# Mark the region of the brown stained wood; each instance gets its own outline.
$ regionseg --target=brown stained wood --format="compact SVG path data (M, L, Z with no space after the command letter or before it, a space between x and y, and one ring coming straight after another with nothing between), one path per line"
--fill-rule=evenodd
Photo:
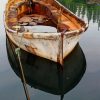
M53 15L52 17L55 23L56 20L56 23L59 15L59 14L56 7L49 5L47 7L49 11L50 9ZM34 25L36 23L32 23L32 20L32 18L25 16L21 18L18 17L19 19L20 26L22 22L22 25L27 25L26 22L28 22L32 24L28 24L30 25ZM41 12L40 10L42 8L38 6L41 6L42 3L42 7L43 6L42 2L41 4L36 5L35 10L38 12L36 13ZM38 16L37 15L38 19L37 23L43 23L42 19L43 20L42 16L38 17L40 16ZM67 20L63 18L65 17L62 17L62 20L65 20ZM15 6L10 6L13 8L15 8ZM13 16L12 15L12 18L10 17L12 20ZM20 10L21 9L17 10L20 11ZM21 16L23 16L22 14ZM50 2L51 2L51 1L50 0ZM44 4L45 6L45 3ZM17 7L17 9L18 9L18 8ZM54 11L53 12L53 10L54 10ZM19 16L19 15L18 14L18 16ZM15 17L15 16L14 15L14 17ZM33 19L34 19L34 18L33 17ZM40 20L40 18L41 18L41 19ZM67 26L68 26L68 25L67 24ZM74 27L75 27L75 26L74 25Z
M70 30L68 31L75 30L80 30L82 26L84 29L86 25L85 25L84 21L83 21L79 19L73 14L69 11L61 6L60 5L56 0L38 0L40 1L36 0L33 0L33 1L35 5L32 9L33 9L33 14L29 15L28 12L29 8L30 10L28 3L27 5L27 0L9 0L9 1L6 8L7 8L6 10L8 14L8 26L9 24L11 28L11 25L13 25L17 22L19 22L19 25L23 25L22 26L26 25L30 25L32 26L40 24L44 25L48 25L53 26L57 28L58 20L59 20L59 16L61 16L61 23L60 21L61 25L60 25L61 27L63 23L64 24L63 26L65 25L66 27L64 28ZM61 8L62 10L62 11L60 14L59 11ZM54 22L50 24L50 21ZM62 29L58 29L59 31ZM45 19L47 20L44 20ZM51 20L48 20L49 19Z
M56 21L57 22L57 20L56 20L58 17L59 15L58 11L60 9L56 8L56 6L52 6L52 5L50 5L50 3L49 3L49 5L48 4L40 0L41 2L39 3L39 1L34 1L40 4L39 5L36 5L35 10L37 10L37 13L39 13L40 12L41 13L41 10L40 10L41 8L39 8L39 5L42 5L43 6L43 5L46 6L49 10L51 10L52 14L53 14L53 17L52 18L54 18L55 21L54 22ZM79 23L74 22L75 20L73 19L72 18L70 19L70 14L66 14L66 16L65 16L65 12L64 15L61 16L61 19L62 21L67 21L68 20L70 21L70 24L66 24L68 26L69 25L70 28L72 31L74 29L82 28L80 27L80 25L78 25ZM25 22L25 20L28 20L29 18L26 18L25 20L22 21ZM21 18L20 19L19 22L20 22ZM51 0L50 2L53 1ZM18 2L17 0L16 2ZM23 17L22 19L24 19ZM27 21L30 22L30 21ZM40 11L38 12L38 11ZM73 20L71 21L71 20ZM72 22L72 21L74 21ZM73 23L74 22L74 24ZM20 0L19 0L20 1ZM48 1L49 2L49 1ZM13 7L13 6L12 6ZM14 7L15 7L15 6ZM68 18L67 18L68 17ZM70 19L70 20L69 20Z

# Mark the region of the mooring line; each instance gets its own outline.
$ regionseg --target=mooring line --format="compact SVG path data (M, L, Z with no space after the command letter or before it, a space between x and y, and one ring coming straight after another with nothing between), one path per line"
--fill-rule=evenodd
M21 74L22 78L21 79L23 84L24 90L26 97L27 100L30 100L29 92L28 91L26 82L24 73L21 61L20 54L20 48L16 48L15 51L18 57L19 62L20 66Z

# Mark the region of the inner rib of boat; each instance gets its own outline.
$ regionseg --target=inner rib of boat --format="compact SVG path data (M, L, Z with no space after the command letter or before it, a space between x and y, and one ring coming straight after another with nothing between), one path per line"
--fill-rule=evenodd
M57 8L54 6L50 4L45 4L47 3L43 2L40 0L42 2L35 2L31 0L28 0L32 2L19 2L15 4L12 4L9 9L8 20L8 25L12 30L13 28L12 26L18 25L22 26L20 31L24 31L23 26L31 26L29 27L36 26L49 26L53 27L58 31L56 32L61 32L65 30L67 31L76 30L81 28L81 24L76 20L75 19L71 19L71 16L69 14L67 15L59 8Z

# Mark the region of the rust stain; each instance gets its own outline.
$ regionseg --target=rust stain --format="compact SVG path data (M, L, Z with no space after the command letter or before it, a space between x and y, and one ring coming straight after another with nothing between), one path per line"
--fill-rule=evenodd
M36 53L37 48L33 48L30 46L25 45L26 49L33 54L37 54Z
M23 37L27 39L33 39L33 35L28 32L27 32L23 34Z

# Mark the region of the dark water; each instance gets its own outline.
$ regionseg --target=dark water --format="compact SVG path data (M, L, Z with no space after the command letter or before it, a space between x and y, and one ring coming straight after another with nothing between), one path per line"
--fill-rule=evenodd
M85 55L87 64L86 71L80 82L76 86L76 87L72 89L72 90L65 94L65 96L64 100L99 100L100 96L100 56L100 33L99 29L100 25L100 6L96 5L89 5L84 1L86 0L59 0L64 3L63 4L79 16L85 20L89 23L89 27L87 31L82 35L80 40L79 43ZM25 96L23 89L23 87L21 81L17 75L15 73L11 67L8 60L6 48L6 37L4 28L3 23L4 25L3 18L3 13L5 6L5 5L8 0L1 0L0 3L0 100L24 100L26 99ZM31 100L59 100L59 96L54 95L41 91L37 89L31 88L28 84L29 95L30 93Z

